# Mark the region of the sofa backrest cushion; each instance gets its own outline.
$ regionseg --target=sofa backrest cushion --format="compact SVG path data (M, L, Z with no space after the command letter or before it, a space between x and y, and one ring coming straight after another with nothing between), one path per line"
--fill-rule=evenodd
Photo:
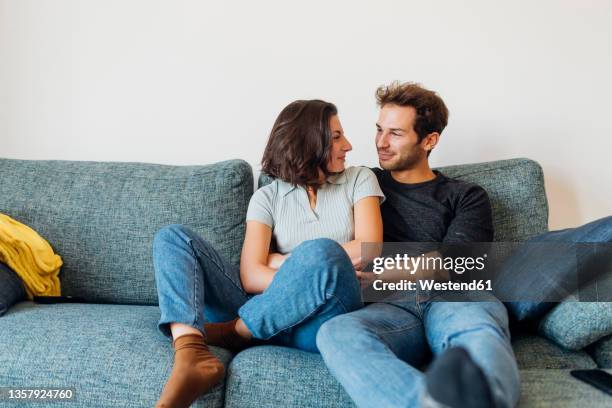
M521 241L548 230L548 209L542 169L538 163L530 159L519 158L506 160L441 167L437 169L447 176L479 184L488 192L492 205L495 234L494 240L516 242ZM259 178L259 187L269 183L273 179L262 173Z
M213 243L223 256L234 264L238 264L245 228L245 219L248 202L253 191L253 179L251 166L243 160L232 160L203 166L177 166L135 163L26 160L0 159L0 211L31 227L49 242L64 262L60 272L62 294L82 297L90 301L132 304L158 304L151 251L153 238L157 230L169 224L185 224Z

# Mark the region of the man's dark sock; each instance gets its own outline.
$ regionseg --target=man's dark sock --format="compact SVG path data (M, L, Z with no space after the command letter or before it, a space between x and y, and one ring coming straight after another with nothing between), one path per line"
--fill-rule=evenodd
M473 361L466 350L460 347L454 347L447 350L433 361L425 376L427 392L432 399L443 406L462 408L489 408L494 406L493 399L490 388L483 372Z

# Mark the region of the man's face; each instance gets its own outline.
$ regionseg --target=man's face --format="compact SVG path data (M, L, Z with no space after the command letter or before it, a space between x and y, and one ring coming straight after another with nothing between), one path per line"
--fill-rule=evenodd
M392 171L399 170L404 170L412 168L422 160L427 160L427 152L418 142L418 136L413 126L416 115L416 111L413 107L389 104L382 106L377 123L376 144L381 168Z

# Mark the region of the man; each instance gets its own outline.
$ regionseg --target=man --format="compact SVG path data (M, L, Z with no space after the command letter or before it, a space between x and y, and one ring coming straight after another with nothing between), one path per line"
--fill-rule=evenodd
M437 294L421 290L418 287L402 299L371 303L359 310L333 318L322 326L317 335L317 345L329 369L359 407L395 407L431 406L444 407L514 407L520 395L520 382L517 364L511 347L507 312L503 304L492 296L480 302L446 302L435 298ZM387 200L381 205L385 242L439 242L452 245L474 242L491 242L493 238L491 206L486 192L478 185L451 179L430 168L427 158L437 144L448 119L448 111L442 99L433 92L413 83L394 83L378 89L376 94L380 112L377 124L376 144L381 169L374 169ZM612 216L575 229L546 233L534 238L534 242L612 242ZM535 302L515 302L510 304L516 315L543 313L551 305ZM414 367L424 362L430 349L435 358L425 374ZM516 257L514 266L525 266L530 260L526 249L523 257Z

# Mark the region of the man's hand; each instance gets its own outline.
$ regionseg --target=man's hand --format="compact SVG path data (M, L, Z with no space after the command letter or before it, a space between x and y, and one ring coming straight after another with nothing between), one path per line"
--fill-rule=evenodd
M377 276L372 272L365 272L357 270L356 271L356 275L362 289L371 285L374 280L375 280Z

